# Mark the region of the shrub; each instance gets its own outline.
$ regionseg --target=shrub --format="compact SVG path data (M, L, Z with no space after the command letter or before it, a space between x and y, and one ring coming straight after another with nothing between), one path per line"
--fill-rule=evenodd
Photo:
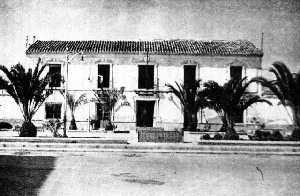
M57 119L55 120L51 120L47 121L44 125L44 127L52 132L54 138L55 137L62 137L62 135L58 133L58 131L63 123L59 121L61 120Z
M298 141L300 140L300 128L295 128L292 133L291 138L292 136L291 140Z
M218 133L214 135L213 139L216 140L222 140L223 138L224 137L220 134Z
M211 138L209 134L204 134L201 139L206 140L210 140Z
M115 126L110 120L106 126L105 125L105 130L109 130L109 131L113 130L117 128L116 124Z
M254 136L250 139L254 140L263 141L271 140L271 133L268 131L266 131L256 130Z
M0 129L12 129L13 127L10 123L4 122L0 122Z
M282 134L281 134L279 130L274 131L271 135L271 140L274 141L282 141L284 138Z
M224 140L239 140L239 135L235 132L227 132L224 137Z

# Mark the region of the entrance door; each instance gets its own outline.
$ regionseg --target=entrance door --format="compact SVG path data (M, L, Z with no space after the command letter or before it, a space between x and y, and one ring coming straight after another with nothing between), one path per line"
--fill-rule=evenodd
M152 127L153 125L153 121L154 107L155 101L137 101L136 104L137 104L136 121L136 126L139 127Z

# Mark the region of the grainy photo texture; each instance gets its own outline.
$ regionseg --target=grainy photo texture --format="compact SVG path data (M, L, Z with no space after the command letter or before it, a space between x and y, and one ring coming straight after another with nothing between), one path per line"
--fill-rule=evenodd
M49 0L0 0L0 195L6 196L130 195L167 195L171 196L192 195L300 195L300 22L300 0Z

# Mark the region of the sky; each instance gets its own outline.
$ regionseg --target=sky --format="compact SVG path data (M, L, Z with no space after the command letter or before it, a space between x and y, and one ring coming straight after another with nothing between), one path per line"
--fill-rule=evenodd
M0 63L9 66L25 60L25 38L29 35L29 42L32 43L32 36L36 36L40 40L134 40L173 39L216 40L227 40L246 39L254 43L259 48L261 44L261 33L264 33L263 51L264 55L262 64L264 68L268 68L275 61L283 61L294 71L300 70L300 0L0 0Z

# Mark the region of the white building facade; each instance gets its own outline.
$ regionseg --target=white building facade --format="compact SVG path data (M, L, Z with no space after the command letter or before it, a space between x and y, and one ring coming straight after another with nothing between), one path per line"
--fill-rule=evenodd
M119 89L125 86L124 96L120 99L111 113L104 115L93 101L78 107L75 114L76 121L80 130L91 130L90 122L94 119L110 118L119 130L132 130L139 126L162 127L166 130L172 130L182 128L183 119L182 108L178 99L171 94L165 84L183 83L199 79L203 82L213 80L222 84L235 75L250 78L261 75L261 64L263 55L262 51L246 40L228 41L204 41L182 40L167 40L165 41L36 41L26 50L26 55L35 63L39 57L47 65L50 72L60 74L64 80L60 81L53 80L50 85L56 90L46 101L35 116L35 120L42 121L48 119L58 118L62 120L65 102L64 97L59 91L66 87L63 81L67 80L68 92L78 97L84 93L88 98L92 98L95 90L99 89L100 79L105 89ZM18 108L11 98L7 96L1 96L1 103L7 103L1 107L3 113L1 118L14 119L21 118ZM270 106L257 104L242 114L241 123L248 123L253 116L262 116L262 118L269 118L264 113ZM199 123L206 122L219 122L216 113L207 109L199 113ZM248 90L252 93L261 94L261 88L256 84L252 84ZM70 114L68 110L68 119L70 122ZM65 76L68 71L68 77Z

